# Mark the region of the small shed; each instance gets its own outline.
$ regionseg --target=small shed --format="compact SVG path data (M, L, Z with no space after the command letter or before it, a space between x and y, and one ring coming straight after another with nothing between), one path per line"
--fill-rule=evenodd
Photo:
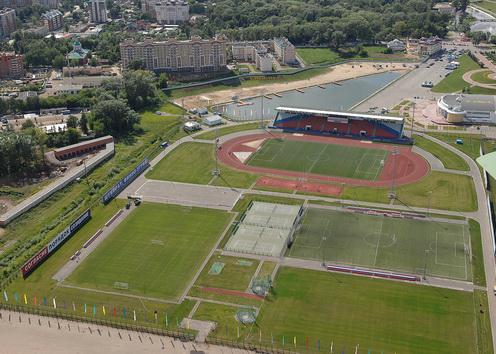
M215 114L211 115L210 115L203 118L203 124L204 124L210 127L223 124L223 120L222 119L219 115Z
M197 108L197 114L201 115L199 116L203 115L207 115L209 113L207 108L201 107L199 108Z
M183 129L188 132L196 131L201 129L201 127L199 123L195 121L189 121L184 124Z

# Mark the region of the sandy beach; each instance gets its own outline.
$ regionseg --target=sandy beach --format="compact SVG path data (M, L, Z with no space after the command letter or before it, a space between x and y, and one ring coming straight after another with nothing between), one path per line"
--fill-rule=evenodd
M0 321L0 353L17 354L49 354L84 353L99 354L122 353L130 354L141 353L175 353L188 354L193 353L218 354L232 354L253 353L249 351L234 349L226 347L178 341L172 338L111 328L92 324L75 322L2 310Z
M189 109L208 106L232 101L232 96L237 96L241 99L265 94L265 95L284 91L330 83L372 74L390 71L405 71L413 69L415 65L414 63L408 63L402 64L398 63L376 62L365 63L349 63L338 65L329 69L326 73L304 80L292 81L284 83L270 83L263 85L248 87L239 87L231 89L226 89L197 95L189 96L174 100L175 103Z

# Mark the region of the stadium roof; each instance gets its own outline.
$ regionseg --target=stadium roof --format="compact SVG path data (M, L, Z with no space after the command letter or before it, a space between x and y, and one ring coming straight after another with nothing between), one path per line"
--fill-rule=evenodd
M396 122L403 122L405 118L392 116L374 115L362 113L343 112L333 111L328 111L309 109L305 108L289 107L277 107L276 110L279 111L283 111L299 113L308 113L322 115L342 116L344 118L357 118L377 120Z

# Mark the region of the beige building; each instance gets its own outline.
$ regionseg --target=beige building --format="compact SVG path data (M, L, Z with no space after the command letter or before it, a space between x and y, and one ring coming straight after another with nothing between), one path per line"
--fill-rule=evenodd
M158 22L159 24L174 25L180 24L189 21L189 4L184 0L142 0L141 5L143 12L148 14Z
M408 53L415 54L421 56L430 56L436 54L442 50L442 41L439 37L435 36L430 38L410 39L407 42L406 48Z
M4 79L8 78L15 79L21 78L24 74L24 66L23 62L24 56L20 54L16 54L15 52L0 52L0 79Z
M174 39L161 42L155 42L151 40L146 40L143 42L136 42L128 40L120 44L121 60L123 68L127 69L131 63L138 61L142 62L147 69L158 72L209 72L222 71L226 69L226 45L224 41L217 39L210 39L206 40L199 37L194 37L190 40L180 41Z
M5 8L0 10L0 38L5 38L10 37L11 33L15 31L16 29L16 15L15 10L9 8Z
M278 38L274 38L273 43L274 47L274 51L280 63L285 64L292 64L296 63L296 51L294 45L285 37Z

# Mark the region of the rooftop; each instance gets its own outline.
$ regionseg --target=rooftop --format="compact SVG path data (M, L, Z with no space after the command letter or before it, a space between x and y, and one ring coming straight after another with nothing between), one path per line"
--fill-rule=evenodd
M496 101L494 96L490 95L480 95L476 94L470 95L453 94L449 94L442 97L442 101L454 111L482 112L492 112L496 111Z
M400 117L390 116L376 115L361 113L331 111L317 110L304 108L290 107L277 107L276 110L280 112L284 112L303 113L319 115L330 116L334 116L346 118L358 118L375 120L386 121L399 122L403 122L404 118Z

